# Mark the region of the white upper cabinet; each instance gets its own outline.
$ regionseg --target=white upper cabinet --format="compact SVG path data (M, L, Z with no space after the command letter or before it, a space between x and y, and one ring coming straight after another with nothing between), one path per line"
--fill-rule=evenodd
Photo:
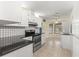
M6 1L4 2L0 2L0 20L5 20L18 22L21 24L12 24L13 25L27 26L28 26L28 22L36 22L38 25L40 20L36 17L35 18L34 11L30 10L26 9L28 8L23 8L22 5L24 2L10 1ZM11 25L11 24L10 24L10 25Z
M28 11L27 10L23 10L22 13L22 17L20 21L22 25L27 26L28 26Z
M3 20L4 20L17 21L18 17L17 19L18 15L17 17L18 14L17 13L17 8L18 4L15 2L11 2L5 1L7 2L0 2L0 19Z
M42 19L35 16L34 12L32 11L29 12L29 17L28 22L33 22L38 24L38 27L42 27L41 26Z
M5 2L0 2L0 20L5 20L10 21L19 22L21 24L8 24L11 25L17 25L24 26L28 26L28 15L27 11L22 8L21 6L22 2L18 2L8 1L10 2L7 1Z
M29 17L28 21L31 22L35 22L34 15L34 13L31 9L28 14Z

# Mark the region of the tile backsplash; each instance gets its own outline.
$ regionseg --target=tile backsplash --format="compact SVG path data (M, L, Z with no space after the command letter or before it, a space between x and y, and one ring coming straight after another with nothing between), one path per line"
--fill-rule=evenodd
M6 26L2 26L4 27L0 27L0 38L7 37L16 36L20 35L24 35L25 33L25 28L17 27L19 28L15 27L11 26L13 27Z
M18 42L22 41L22 39L21 38L25 36L25 28L24 27L20 27L10 26L0 26L0 47L1 47L12 44Z

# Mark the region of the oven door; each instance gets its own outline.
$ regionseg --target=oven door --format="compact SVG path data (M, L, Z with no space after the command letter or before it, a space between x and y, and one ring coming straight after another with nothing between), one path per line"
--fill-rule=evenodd
M33 52L37 51L41 46L41 35L37 35L39 36L34 36L33 39Z
M34 44L36 44L41 41L41 35L37 35L39 36L34 36L33 39Z

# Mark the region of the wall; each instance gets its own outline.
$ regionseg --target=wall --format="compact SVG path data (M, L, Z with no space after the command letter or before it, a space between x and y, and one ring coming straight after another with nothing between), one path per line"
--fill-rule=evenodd
M61 20L59 21L63 24L61 24L62 30L62 32L70 33L71 31L71 25L72 21L71 18L71 14L63 16L60 17ZM44 29L48 34L49 32L49 24L54 24L55 26L55 21L57 20L53 19L54 20L50 19L52 20L46 20L46 22L43 22L43 26L42 24L43 27L41 28L45 28Z
M46 20L46 22L42 22L42 28L43 30L42 31L47 39L49 36L50 38L51 34L55 33L52 31L50 35L50 31L49 24L54 24L52 20L50 21L51 20Z
M42 32L46 35L44 36L48 36L49 33L48 29L49 31L48 27L49 29L49 23L46 21L47 22L43 22L42 25Z
M18 20L18 16L19 16L18 12L20 12L19 6L20 8L20 2L18 2L6 1L5 2L1 1L0 4L0 19L5 20L17 21Z
M7 45L8 45L18 42L22 41L22 39L21 38L25 36L25 27L21 27L9 26L0 26L0 47Z
M72 14L72 20L73 18L72 24L72 28L73 40L73 56L75 57L79 57L79 2L74 2L74 4Z
M42 18L36 18L36 21L38 25L38 27L41 27L42 25Z
M55 26L54 30L55 28L54 33L59 34L61 34L62 30L62 24L55 24L54 28Z

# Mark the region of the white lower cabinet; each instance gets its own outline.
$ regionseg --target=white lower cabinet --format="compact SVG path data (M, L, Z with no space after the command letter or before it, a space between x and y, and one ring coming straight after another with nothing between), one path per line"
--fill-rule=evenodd
M73 46L73 42L72 35L61 35L61 47L64 48L68 49L72 51Z
M73 57L79 57L79 39L74 36L73 37Z
M45 44L46 40L45 34L42 34L42 39L41 37L42 45Z
M16 50L5 55L2 56L5 57L32 57L33 55L33 44L29 44L31 45L28 45L19 49Z

